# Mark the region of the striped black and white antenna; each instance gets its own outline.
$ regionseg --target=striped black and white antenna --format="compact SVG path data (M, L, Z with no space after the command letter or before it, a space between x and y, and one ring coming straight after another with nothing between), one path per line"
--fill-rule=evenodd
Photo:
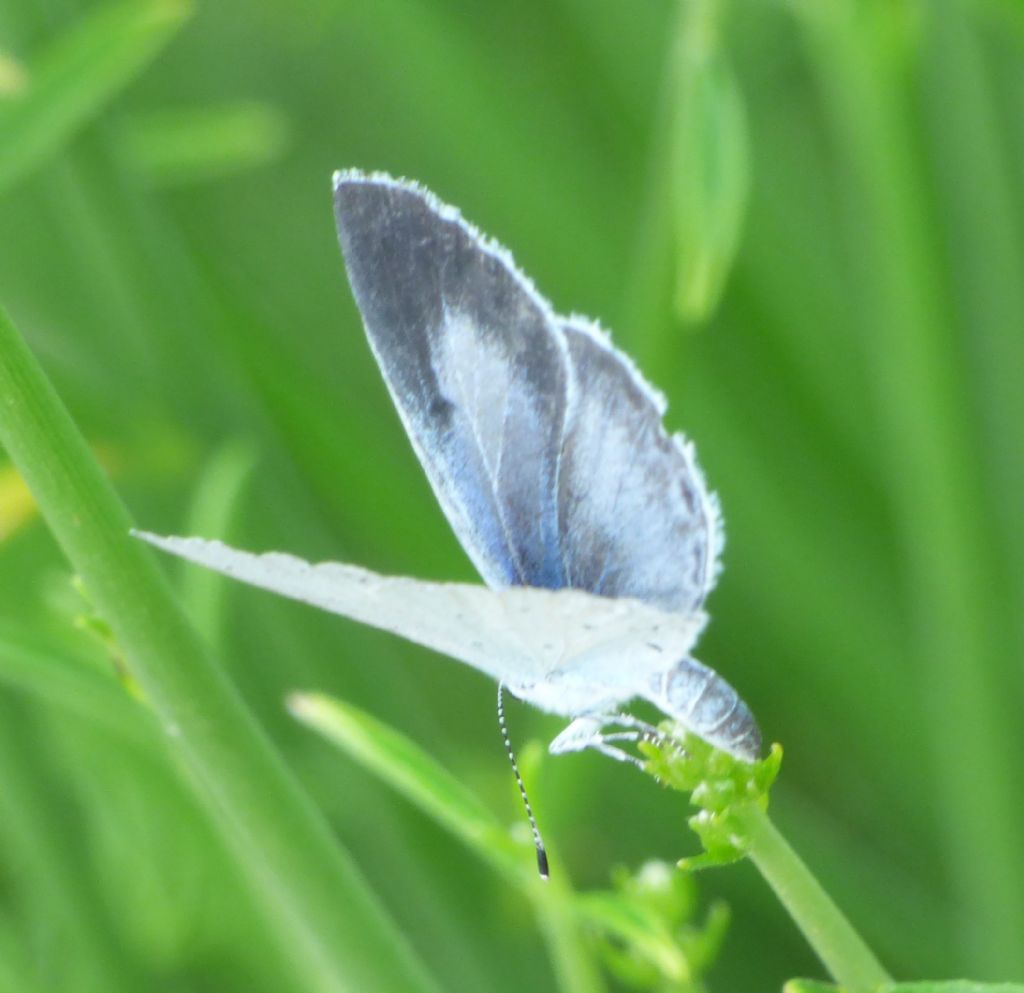
M499 682L497 696L497 709L498 723L506 750L526 812L535 844L539 876L544 880L549 879L549 870L547 854L518 766L511 743L504 715L504 688L503 683Z

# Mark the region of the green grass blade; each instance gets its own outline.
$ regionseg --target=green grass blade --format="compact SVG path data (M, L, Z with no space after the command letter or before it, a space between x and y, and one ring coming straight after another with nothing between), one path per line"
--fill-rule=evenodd
M861 266L863 345L871 367L875 406L908 589L914 660L919 672L934 763L934 792L942 807L938 821L961 908L964 942L978 972L1010 976L1024 970L1024 866L1019 857L1017 797L1011 787L1016 773L1012 719L1002 703L998 677L1004 661L999 639L1002 621L988 587L1001 576L969 411L974 405L954 341L941 257L930 238L927 165L921 161L911 110L901 82L908 69L905 10L880 4L861 7L836 0L828 5L797 4L849 173L856 261Z
M201 475L182 533L212 537L227 538L228 529L255 464L255 456L250 446L236 442L226 444L215 454ZM221 623L223 618L225 585L217 575L207 570L181 568L180 573L181 600L194 624L210 645L219 646Z
M579 940L578 923L587 920L557 865L551 881L542 882L537 874L531 848L516 840L478 798L418 746L386 725L346 703L320 694L294 693L288 698L290 713L356 759L456 837L531 899L561 989L566 993L600 993L603 983L589 953Z
M677 277L675 291L675 309L682 321L703 322L713 314L723 293L738 248L750 186L750 158L745 110L740 88L721 48L721 0L690 0L686 29L678 43L670 171L673 214L675 219Z
M953 980L951 981L923 981L904 983L899 983L883 987L880 993L1024 993L1024 985L1013 983L997 983L993 984L974 982L967 980Z
M185 0L132 0L104 5L56 42L29 68L27 84L8 102L0 104L0 195L58 151L157 56L186 20L192 6Z
M1007 426L1024 424L1024 391L1020 387L1020 372L1024 367L1024 336L1010 331L1024 326L1024 233L1013 207L1017 174L1006 154L1008 144L984 58L985 50L971 15L975 4L953 0L942 5L942 14L929 19L930 57L921 70L927 91L933 157L945 195L942 199L946 222L967 357L976 367L975 380L984 429L984 457L995 485L991 487L999 530L998 545L1008 562L1010 578L1001 609L1017 621L1019 644L1024 645L1024 618L1016 608L1024 595L1024 530L1019 527L1019 480L1024 479L1024 446L1007 442ZM1017 649L1011 671L1016 670Z
M53 640L41 637L37 632L7 620L0 620L0 684L25 692L46 704L76 715L125 737L136 745L156 745L157 739L149 721L141 720L138 706L114 677L112 665L106 674L83 659L70 657L67 647Z
M388 726L342 701L318 694L294 693L288 700L289 711L298 719L352 756L467 845L484 861L518 885L532 885L539 882L531 856L474 794L414 743Z
M66 836L71 829L65 815L67 799L60 778L37 749L41 739L19 701L0 695L0 820L5 856L29 875L20 879L20 887L49 907L62 933L62 940L71 946L66 961L47 963L43 969L50 980L71 978L68 974L73 968L75 987L86 993L138 985L141 981L131 956L121 947L105 907L96 905L89 865Z
M843 993L839 988L831 984L811 980L795 979L786 983L782 993Z
M285 151L288 138L287 122L279 110L269 105L255 102L240 102L194 108L166 108L132 116L122 127L118 143L127 163L152 185L177 186L221 179L271 162Z
M98 612L110 625L129 667L166 732L168 745L185 765L248 876L285 949L304 989L326 993L371 989L405 993L435 988L323 821L185 619L148 550L128 536L131 521L57 395L9 320L0 312L0 441L26 480L46 521L87 587Z

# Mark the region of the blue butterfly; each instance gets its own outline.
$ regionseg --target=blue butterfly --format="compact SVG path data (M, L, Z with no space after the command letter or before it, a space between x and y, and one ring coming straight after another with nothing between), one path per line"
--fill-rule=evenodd
M706 485L691 444L663 431L664 402L597 325L580 317L558 317L504 250L423 188L411 182L352 170L334 175L334 201L341 248L367 336L408 436L447 518L487 586L430 582L379 575L351 565L311 564L281 552L257 556L198 538L143 537L166 550L248 582L398 634L483 670L520 699L573 720L551 743L553 753L592 747L616 759L636 760L619 746L650 728L620 708L635 698L645 699L692 732L744 761L758 758L762 738L751 712L728 683L690 655L708 618L702 608L718 574L723 535L718 502Z

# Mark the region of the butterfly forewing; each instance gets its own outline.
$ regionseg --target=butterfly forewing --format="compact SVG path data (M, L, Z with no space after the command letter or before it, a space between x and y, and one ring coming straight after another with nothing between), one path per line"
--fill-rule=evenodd
M564 585L558 537L556 470L565 417L567 368L564 343L549 311L500 250L490 246L454 212L413 186L356 174L340 174L335 181L335 205L340 240L352 288L373 350L395 403L441 505L466 550L485 579L493 585L520 584L556 588Z

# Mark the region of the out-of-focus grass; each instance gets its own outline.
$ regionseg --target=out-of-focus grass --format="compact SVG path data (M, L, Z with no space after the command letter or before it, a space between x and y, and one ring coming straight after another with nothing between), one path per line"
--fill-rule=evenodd
M140 76L137 49L46 146L36 144L0 200L0 293L92 443L117 453L117 482L140 522L172 532L205 518L249 548L278 548L436 579L472 576L416 465L362 336L334 242L328 176L339 165L384 168L422 180L510 247L558 308L598 315L670 399L669 425L689 432L725 508L730 546L700 655L740 688L788 759L774 798L776 819L894 974L1024 978L1024 860L1018 811L1024 737L1014 717L1024 698L1024 540L1016 518L1024 486L1024 247L1024 31L1015 5L1003 2L732 4L718 40L744 101L751 188L736 261L705 324L683 329L672 310L679 276L665 99L680 10L670 3L617 0L237 3L198 3L190 21ZM231 861L135 718L113 679L97 682L99 654L58 597L67 569L37 520L0 501L0 593L1 795L6 796L0 892L0 980L27 990L87 975L101 989L276 990L288 981ZM296 686L330 692L403 729L511 819L518 816L493 718L493 687L469 671L335 619L233 587L213 602L193 584L231 675L445 989L555 989L528 903L367 774L288 721L282 700ZM612 864L682 856L684 813L674 798L592 755L546 761L533 801L578 882L604 886ZM704 896L729 898L733 924L710 988L753 993L817 968L752 873L741 867L699 877ZM0 50L18 85L0 87L0 128L32 91L33 69L104 5L0 0ZM219 135L199 126L223 107L273 107L274 123ZM557 723L515 707L512 735L551 737ZM241 438L256 462L248 479L220 453ZM190 144L177 162L166 151L181 134Z
M67 144L83 126L95 118L109 98L133 78L174 35L188 14L188 5L177 0L158 0L146 3L114 3L103 6L62 35L22 72L9 62L5 63L6 99L0 106L0 191L10 187Z

